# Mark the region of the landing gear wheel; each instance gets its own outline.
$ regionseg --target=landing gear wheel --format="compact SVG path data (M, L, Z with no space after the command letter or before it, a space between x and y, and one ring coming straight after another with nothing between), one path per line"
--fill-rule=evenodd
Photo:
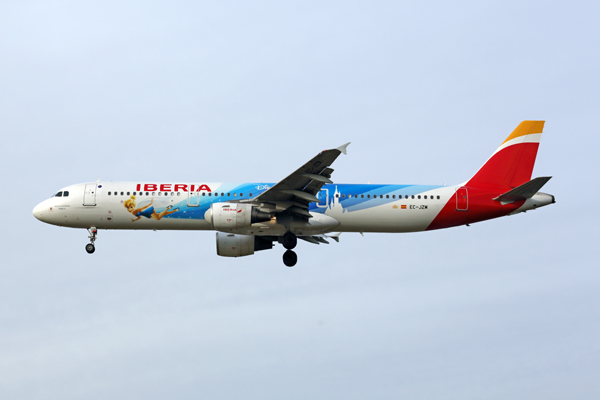
M87 237L90 239L90 243L85 246L85 248L88 254L90 254L94 253L95 249L95 247L94 243L97 238L97 231L96 227L90 227L88 230L90 236Z
M287 250L283 255L283 260L284 264L288 267L293 267L297 262L297 255L294 251L290 250Z
M297 237L293 232L289 231L287 231L282 237L282 244L286 249L291 250L296 247L297 243Z

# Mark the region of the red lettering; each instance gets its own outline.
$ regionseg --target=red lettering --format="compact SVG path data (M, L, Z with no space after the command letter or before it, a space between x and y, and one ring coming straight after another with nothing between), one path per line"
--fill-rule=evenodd
M206 185L204 184L199 186L198 191L207 190L205 191L211 192L211 189Z
M175 184L174 187L174 191L178 191L181 190L185 192L187 192L187 185L181 184Z
M160 191L171 191L171 184L161 184L160 187Z
M194 192L194 187L196 186L192 184L190 187L190 192Z
M140 191L141 189L141 184L137 184L136 187L136 191Z
M157 189L157 185L155 184L145 184L144 187L144 191L156 191Z

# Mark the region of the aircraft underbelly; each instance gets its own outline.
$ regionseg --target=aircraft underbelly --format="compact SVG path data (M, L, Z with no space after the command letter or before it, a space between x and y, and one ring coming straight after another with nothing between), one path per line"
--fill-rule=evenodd
M412 232L425 230L438 213L437 207L427 207L427 209L408 209L394 208L390 205L382 205L363 210L349 212L345 212L341 215L335 216L340 222L340 226L336 229L343 232Z

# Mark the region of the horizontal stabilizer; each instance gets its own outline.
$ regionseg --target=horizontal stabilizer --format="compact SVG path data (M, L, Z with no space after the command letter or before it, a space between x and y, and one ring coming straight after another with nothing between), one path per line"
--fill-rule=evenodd
M552 177L538 177L527 182L497 197L492 200L500 201L503 205L530 198L534 196Z

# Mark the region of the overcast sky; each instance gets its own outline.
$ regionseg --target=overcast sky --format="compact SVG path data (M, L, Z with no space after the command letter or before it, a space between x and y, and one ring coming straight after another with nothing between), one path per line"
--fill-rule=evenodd
M598 125L600 81L599 2L532 2L523 0L495 2L160 2L156 1L102 2L3 2L0 14L0 172L5 194L0 235L0 399L310 399L588 399L600 397L600 274L598 266ZM525 214L437 232L406 234L342 234L339 245L298 244L299 265L288 269L281 263L282 247L235 260L216 256L214 232L168 232L100 231L93 256L84 252L88 232L42 224L30 214L34 206L66 185L96 180L277 182L319 152L352 141L347 154L335 161L333 179L340 183L398 183L455 184L467 180L523 119L547 120L533 176L554 176L543 190L556 196L557 204Z

